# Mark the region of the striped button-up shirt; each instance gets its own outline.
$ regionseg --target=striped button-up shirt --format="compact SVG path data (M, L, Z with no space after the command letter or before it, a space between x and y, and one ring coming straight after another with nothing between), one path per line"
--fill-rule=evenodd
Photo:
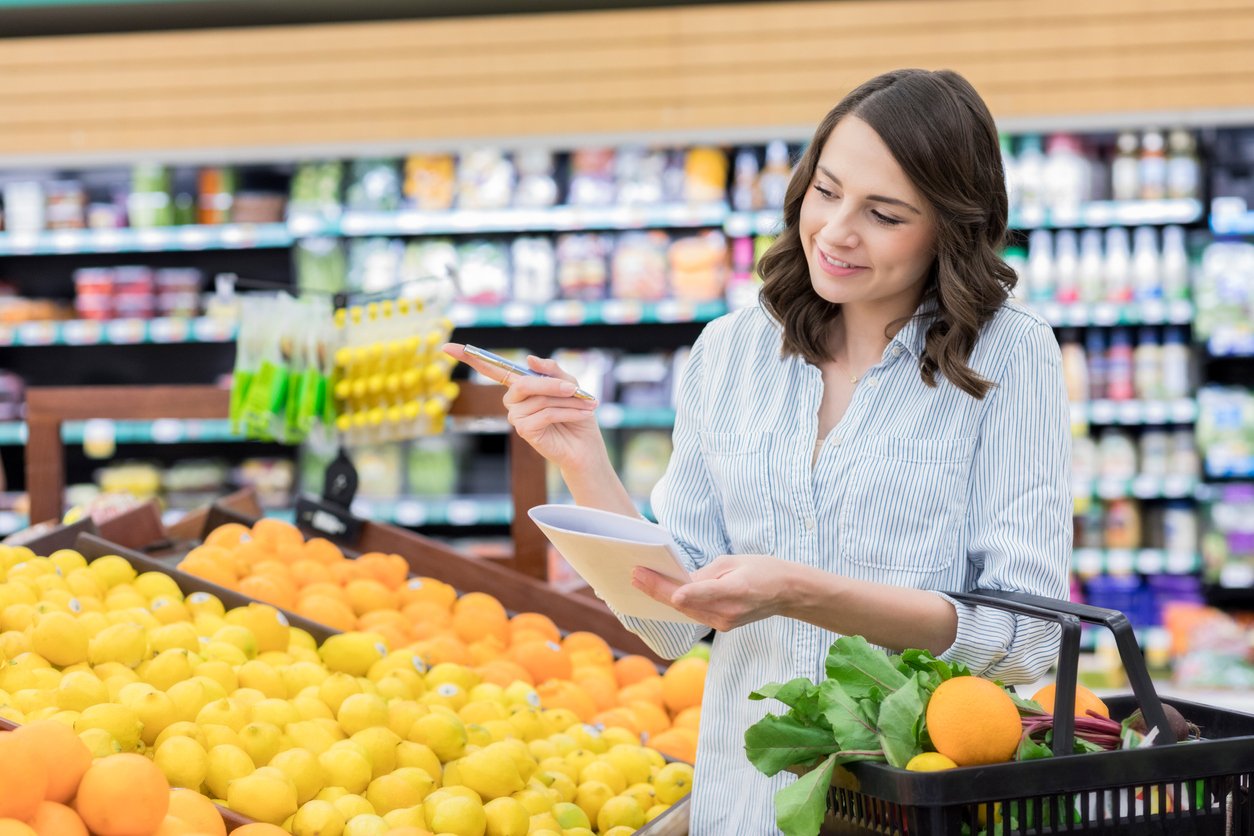
M1015 590L1062 598L1066 596L1072 525L1069 419L1058 346L1045 320L1009 302L986 324L968 362L975 371L996 385L983 400L971 397L938 375L934 389L923 382L918 370L928 319L917 317L903 327L858 384L847 412L814 452L823 387L820 370L799 357L780 358L782 328L759 307L746 308L710 323L695 344L679 387L673 458L650 500L659 520L682 547L692 570L723 554L764 554L849 577L924 590ZM838 635L817 626L783 617L772 617L716 635L703 703L692 813L695 836L775 833L773 793L794 777L786 773L769 780L750 765L744 753L744 731L766 713L788 710L774 701L751 702L747 695L761 685L799 677L823 679L825 652ZM943 658L967 664L973 672L1010 683L1034 681L1047 670L1057 653L1057 627L1000 611L957 605L957 638ZM623 621L661 655L674 658L688 650L704 629L624 617Z

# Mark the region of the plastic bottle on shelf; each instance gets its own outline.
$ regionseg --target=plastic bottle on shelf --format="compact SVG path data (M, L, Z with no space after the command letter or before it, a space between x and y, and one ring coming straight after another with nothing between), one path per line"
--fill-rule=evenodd
M1134 478L1138 471L1137 450L1131 436L1126 430L1116 427L1107 427L1102 431L1098 445L1099 479L1120 480Z
M1087 331L1085 340L1086 354L1088 364L1089 400L1105 399L1107 391L1109 377L1108 346L1105 332L1098 328L1092 328Z
M1161 357L1162 377L1161 386L1163 398L1171 399L1187 398L1192 392L1191 353L1186 340L1184 328L1180 326L1172 326L1165 329L1165 336Z
M1039 217L1045 208L1045 170L1046 158L1042 151L1040 136L1029 135L1022 138L1016 164L1019 188L1019 212L1030 220Z
M1097 445L1093 438L1086 433L1073 433L1071 446L1072 468L1072 478L1077 483L1086 483L1095 480L1099 474L1099 458Z
M1136 300L1154 300L1161 299L1163 295L1160 256L1155 231L1152 227L1139 227L1135 229L1132 263L1132 272L1133 295Z
M1168 148L1166 179L1166 197L1177 199L1195 199L1199 196L1201 179L1200 162L1198 158L1196 141L1190 132L1182 128L1175 128L1169 133L1167 142Z
M1192 478L1197 476L1200 468L1200 463L1193 431L1188 429L1178 429L1172 433L1168 467L1169 472L1172 476Z
M1112 332L1108 355L1107 397L1112 400L1120 401L1133 399L1135 395L1134 376L1134 361L1131 334L1128 328L1115 328Z
M1158 478L1166 477L1169 473L1169 464L1171 445L1171 436L1164 428L1147 428L1140 435L1138 449L1140 463L1139 468L1141 474Z
M1103 503L1095 501L1090 503L1076 520L1077 533L1075 544L1077 548L1100 549L1104 547L1105 538L1104 534L1105 520L1105 511Z
M1076 282L1079 301L1087 303L1103 302L1105 298L1104 261L1101 231L1096 229L1087 229L1082 232L1080 239L1080 251Z
M1141 547L1141 526L1138 500L1127 498L1115 498L1107 504L1105 519L1105 547L1111 549L1135 549Z
M758 182L758 189L761 196L761 205L764 210L779 210L783 208L788 183L791 173L788 149L786 143L781 140L774 140L767 145L765 152L765 161Z
M1088 381L1087 364L1084 350L1075 329L1063 329L1059 336L1062 368L1068 399L1072 402L1085 402L1088 398Z
M1163 519L1163 548L1170 554L1195 554L1199 549L1197 511L1193 504L1186 500L1172 500L1165 503Z
M1115 227L1106 230L1105 246L1104 275L1107 301L1122 303L1132 299L1131 268L1128 233L1126 229L1121 227Z
M1116 153L1111 166L1111 190L1113 199L1119 201L1137 200L1140 195L1140 177L1139 142L1134 132L1120 132L1116 141Z
M1054 296L1057 301L1068 304L1078 301L1078 283L1079 263L1078 240L1074 230L1066 229L1057 232L1055 236L1055 252L1054 267L1055 285Z
M1050 136L1047 145L1047 156L1044 171L1044 201L1056 219L1077 218L1081 204L1089 199L1089 162L1083 154L1080 142L1076 136L1063 133Z
M1165 142L1162 132L1157 129L1149 129L1142 135L1139 171L1140 183L1140 199L1145 200L1161 200L1166 197L1167 173Z
M1049 230L1037 229L1032 231L1029 238L1028 261L1028 289L1027 298L1033 301L1049 301L1055 299L1055 272L1053 248L1053 236Z
M1002 132L999 136L999 145L1003 166L1008 202L1011 213L1015 212L1019 198L1019 190L1017 161L1013 152L1011 136Z
M749 148L741 148L735 156L732 193L731 197L732 207L735 211L742 212L752 211L758 209L760 201L757 189L758 184L759 168L758 160L755 152Z
M1187 299L1190 294L1190 269L1184 229L1178 226L1164 227L1160 266L1163 297L1170 300Z
M1134 350L1134 390L1136 398L1146 400L1154 400L1162 398L1162 350L1156 329L1147 326L1139 329L1137 344Z

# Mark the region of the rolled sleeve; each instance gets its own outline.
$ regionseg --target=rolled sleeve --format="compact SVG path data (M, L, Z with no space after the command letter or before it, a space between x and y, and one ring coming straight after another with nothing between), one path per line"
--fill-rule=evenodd
M651 506L659 522L683 550L682 560L690 573L730 550L721 513L701 451L699 436L702 405L707 402L702 395L705 333L694 344L678 385L676 418L673 433L673 451L665 473L652 492ZM710 629L702 625L679 624L619 615L621 622L660 656L673 659L688 651Z
M1048 326L1039 322L1015 347L997 387L986 398L985 413L973 462L968 525L968 560L977 567L975 588L982 590L1016 591L1063 599L1067 597L1072 538L1072 500L1070 488L1070 438L1069 413L1058 346ZM1048 671L1057 656L1060 634L1057 624L998 610L961 604L938 592L957 609L956 640L941 658L969 666L973 673L1009 683L1032 682Z

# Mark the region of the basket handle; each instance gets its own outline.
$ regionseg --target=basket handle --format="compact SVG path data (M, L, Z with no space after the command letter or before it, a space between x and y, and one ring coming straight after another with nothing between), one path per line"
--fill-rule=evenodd
M1063 625L1063 640L1060 650L1055 698L1054 754L1066 754L1071 752L1074 730L1074 712L1079 650L1078 621L1103 626L1111 632L1137 702L1141 708L1148 728L1159 729L1152 745L1174 744L1176 738L1145 666L1144 660L1131 625L1126 616L1119 611L1026 593L1006 591L976 591L945 594L962 603L993 608L1058 622ZM1065 748L1060 749L1060 742L1065 742Z

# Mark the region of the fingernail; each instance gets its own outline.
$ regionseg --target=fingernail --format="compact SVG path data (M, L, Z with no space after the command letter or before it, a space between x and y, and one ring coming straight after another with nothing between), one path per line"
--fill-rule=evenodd
M565 381L559 386L559 390L563 395L568 396L572 395L576 391L577 387L573 382Z

